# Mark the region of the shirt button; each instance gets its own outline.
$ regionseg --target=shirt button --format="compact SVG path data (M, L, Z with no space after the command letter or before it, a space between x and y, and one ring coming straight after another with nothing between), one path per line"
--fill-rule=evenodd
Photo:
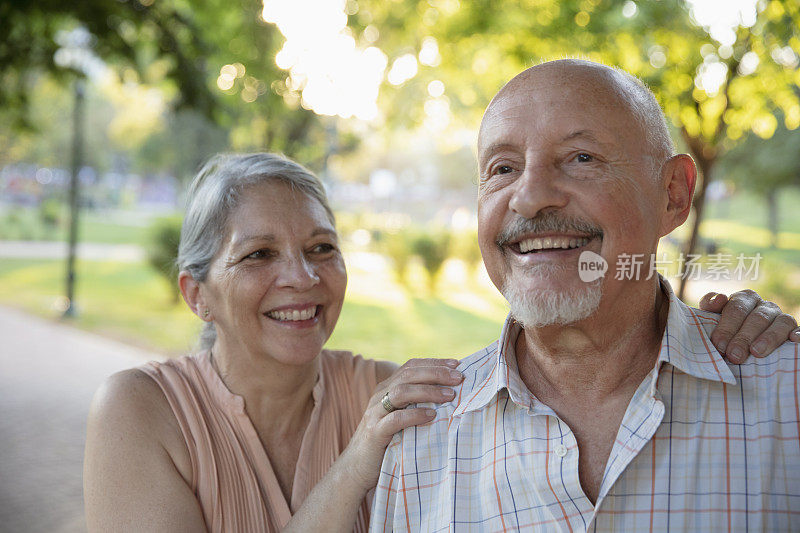
M563 444L559 444L555 446L554 451L557 456L561 458L563 458L567 453L567 448Z

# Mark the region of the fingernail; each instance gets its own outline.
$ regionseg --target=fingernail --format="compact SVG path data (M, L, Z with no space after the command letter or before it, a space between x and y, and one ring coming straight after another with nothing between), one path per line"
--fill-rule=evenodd
M737 363L741 362L744 358L744 352L742 348L738 346L734 346L731 350L729 355L731 360L732 361Z
M463 378L463 374L460 372L456 370L451 370L450 372L450 376L454 379L461 379Z
M441 390L441 395L446 398L451 398L455 395L455 391L454 390L449 388L446 388Z
M432 409L426 409L425 411L425 415L429 417L433 417L436 415L436 411Z
M446 360L445 363L448 366L454 368L458 366L459 362L459 360L453 359L449 359L451 360Z
M713 303L719 301L722 295L717 293L710 299L710 302Z
M767 346L767 342L763 340L761 340L757 342L752 346L751 351L758 355L762 355L765 351Z
M800 341L800 328L798 328L793 331L791 335L792 336L794 337L795 342Z
M720 341L718 345L718 349L721 353L725 353L726 348L728 344L728 341L723 339L723 340Z

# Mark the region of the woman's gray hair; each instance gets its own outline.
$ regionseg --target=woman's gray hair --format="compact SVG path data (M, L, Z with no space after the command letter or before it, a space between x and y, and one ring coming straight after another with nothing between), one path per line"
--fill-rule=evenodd
M211 158L199 171L188 190L177 259L178 271L187 271L197 283L206 280L212 260L218 252L225 236L228 218L239 204L243 193L249 187L263 183L277 181L282 182L316 200L322 205L331 223L335 224L334 216L329 204L323 184L313 173L301 165L280 155L268 153L218 154ZM213 322L208 322L201 333L199 343L201 349L209 349L216 340L216 332Z

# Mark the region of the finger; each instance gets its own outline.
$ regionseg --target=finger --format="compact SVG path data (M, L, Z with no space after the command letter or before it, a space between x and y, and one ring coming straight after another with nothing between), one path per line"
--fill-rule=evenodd
M384 390L388 390L393 386L402 383L437 384L446 385L455 385L459 383L463 380L463 374L457 370L449 368L440 364L439 366L412 366L400 369L386 381Z
M780 308L772 302L762 302L759 306L754 309L747 317L739 330L731 340L727 348L726 353L730 361L736 364L744 362L751 350L751 347L756 338L769 327L772 323L781 313Z
M760 297L753 291L749 290L737 292L731 295L721 312L719 323L712 332L710 337L712 342L721 353L727 353L727 348L731 340L741 327L747 317L761 301Z
M403 384L397 385L390 389L388 393L391 404L397 409L402 409L413 403L441 403L450 401L455 397L455 392L452 388L435 385L409 384Z
M709 292L700 299L699 308L704 311L719 313L721 312L728 300L726 295L714 292Z
M789 336L797 327L797 321L790 315L784 313L777 316L770 326L756 338L751 347L750 352L757 357L764 357L776 349L787 340Z
M422 408L417 407L413 408L405 409L395 411L383 417L375 427L381 435L388 440L396 433L406 428L416 425L422 425L430 422L436 417L436 411L431 408Z
M800 342L800 327L797 327L790 335L790 340L793 342Z
M422 366L437 366L442 365L454 368L458 366L460 360L454 359L426 358L414 358L407 361L400 367L402 368Z

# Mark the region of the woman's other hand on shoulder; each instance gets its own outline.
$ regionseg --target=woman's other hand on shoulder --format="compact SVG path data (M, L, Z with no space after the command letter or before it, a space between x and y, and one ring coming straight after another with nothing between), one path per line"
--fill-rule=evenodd
M375 486L385 450L394 434L408 427L430 423L435 417L435 409L418 405L432 403L437 404L451 401L455 394L453 387L460 385L464 375L456 369L459 361L452 359L419 359L410 360L398 368L390 363L381 363L378 369L379 378L386 377L377 386L359 425L344 453L351 465L351 475L368 490Z

